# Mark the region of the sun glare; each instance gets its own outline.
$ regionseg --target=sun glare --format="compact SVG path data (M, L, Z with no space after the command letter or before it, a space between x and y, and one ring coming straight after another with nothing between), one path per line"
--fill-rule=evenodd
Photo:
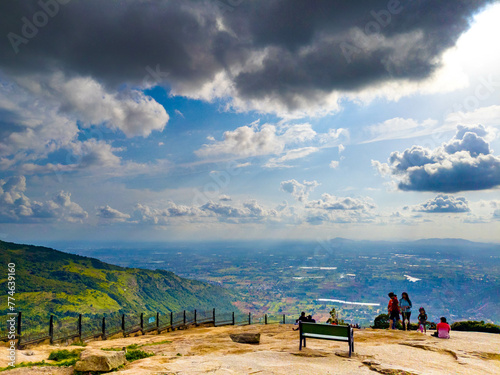
M496 68L500 62L500 51L496 44L496 38L500 33L500 4L495 4L488 7L482 12L475 16L470 29L464 34L460 38L457 43L456 53L456 57L460 62L464 69L468 70L472 69L476 70L479 69Z

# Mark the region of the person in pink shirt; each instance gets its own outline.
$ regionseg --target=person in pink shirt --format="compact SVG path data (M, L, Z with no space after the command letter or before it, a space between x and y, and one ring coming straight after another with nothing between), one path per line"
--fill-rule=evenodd
M449 339L450 337L450 333L449 335L451 328L449 324L448 324L445 317L440 317L441 322L436 325L436 336L439 338L444 338Z

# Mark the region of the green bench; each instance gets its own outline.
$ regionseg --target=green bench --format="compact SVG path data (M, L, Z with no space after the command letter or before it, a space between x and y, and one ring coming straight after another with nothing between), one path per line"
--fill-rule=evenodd
M347 342L349 346L349 358L354 350L353 333L353 329L347 325L337 325L303 322L299 322L300 341L299 346L299 350L301 350L302 346L306 347L306 338L311 338L328 340L341 341Z

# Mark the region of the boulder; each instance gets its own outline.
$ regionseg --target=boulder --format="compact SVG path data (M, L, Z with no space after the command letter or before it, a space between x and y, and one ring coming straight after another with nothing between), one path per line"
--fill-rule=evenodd
M80 359L75 365L74 370L84 372L90 371L105 372L113 370L120 366L125 364L126 360L124 351L108 351L96 350L89 349L82 352Z
M233 342L251 344L259 344L260 342L260 333L242 333L240 334L230 334L230 338L231 338Z

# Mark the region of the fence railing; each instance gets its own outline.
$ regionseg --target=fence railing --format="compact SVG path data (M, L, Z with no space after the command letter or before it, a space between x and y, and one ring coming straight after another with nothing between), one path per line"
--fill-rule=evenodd
M14 315L15 319L5 320L0 319L0 341L12 341L12 333L15 332L15 339L19 348L30 344L34 344L49 340L51 344L60 341L75 339L86 341L99 338L104 340L112 336L121 334L125 337L131 334L139 332L143 334L155 331L159 333L166 330L172 330L191 325L206 324L213 324L214 326L235 325L266 324L281 324L294 323L296 318L289 314L253 314L249 313L218 311L215 308L211 310L184 310L180 312L170 312L166 314L155 313L127 314L110 314L100 317L79 315L75 317L58 318L52 315L48 318L48 325L36 325L23 323L23 316L21 312Z

